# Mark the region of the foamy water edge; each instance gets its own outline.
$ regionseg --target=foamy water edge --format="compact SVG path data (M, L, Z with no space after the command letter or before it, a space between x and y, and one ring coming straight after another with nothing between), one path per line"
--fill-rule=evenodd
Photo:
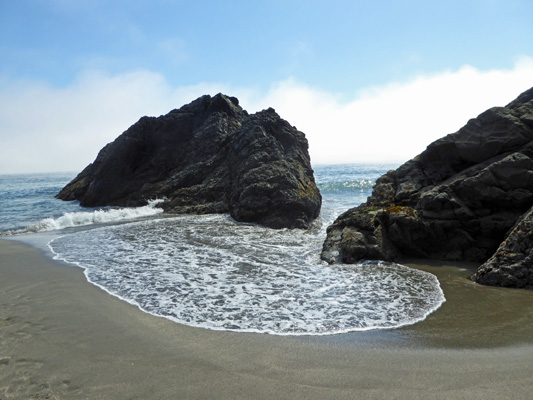
M139 250L142 254L150 254L150 263L156 262L155 270L153 266L148 266L148 272L142 270L140 273L138 267L131 268L129 267L120 271L113 271L110 273L107 271L99 270L98 266L85 265L81 262L77 262L56 252L54 248L54 243L56 240L61 241L61 238L66 238L65 240L69 239L64 236L53 240L49 243L49 247L54 255L54 258L62 261L76 265L83 269L88 281L101 288L108 293L129 303L136 306L141 310L150 314L157 316L166 318L175 322L190 326L199 327L213 330L224 331L246 332L261 333L266 333L278 335L289 336L318 335L326 335L337 334L360 331L364 331L378 329L389 329L398 328L402 326L411 325L426 319L428 315L429 315L439 308L445 301L444 295L436 277L429 273L422 271L416 270L403 266L398 265L395 269L398 270L402 270L405 272L409 272L408 274L407 280L412 279L408 276L415 276L420 282L424 282L422 291L427 291L422 295L427 297L423 300L427 303L424 310L415 310L417 315L413 318L406 318L398 317L395 323L391 326L389 321L384 321L385 325L378 324L366 326L358 326L356 327L352 326L341 328L341 327L331 330L318 331L316 327L312 326L307 327L306 325L307 321L306 312L310 312L318 315L314 315L315 321L322 316L321 312L324 313L324 317L329 321L332 319L329 313L332 308L336 313L335 304L331 305L323 305L320 299L310 298L309 295L304 293L304 301L300 297L300 302L305 302L315 304L318 311L312 306L303 310L296 307L296 311L290 303L288 306L288 311L284 307L283 309L279 308L277 310L272 310L273 314L281 309L281 317L284 318L289 315L289 319L293 317L289 314L294 311L299 315L296 322L290 320L285 327L278 325L275 330L273 326L274 322L265 324L263 324L261 329L251 328L249 327L256 323L250 324L245 321L243 322L240 320L236 323L241 325L231 328L235 321L232 316L228 317L229 316L220 317L221 310L207 310L213 306L213 302L218 299L224 303L224 299L229 300L227 305L229 308L244 307L244 309L237 310L236 313L239 314L239 312L254 315L259 312L258 318L262 318L260 312L265 309L268 310L273 307L271 303L266 302L262 303L263 299L268 297L272 297L272 293L261 292L262 288L255 294L258 285L254 282L252 277L249 281L244 281L238 280L236 284L232 281L235 275L232 276L230 280L219 282L229 273L233 273L226 270L221 272L220 269L212 269L211 266L221 262L217 258L213 259L212 253L219 252L220 249L206 253L202 255L199 247L195 244L189 244L184 247L179 249L179 253L178 258L181 257L181 263L192 263L192 269L193 270L188 270L187 268L191 267L186 265L184 269L180 269L176 272L173 268L169 273L167 263L172 262L168 260L163 260L164 256L158 253L152 253L153 248L151 246L164 247L165 239L165 235L161 235L160 232L154 232L160 240L154 240L150 239L151 244L145 249ZM269 236L270 230L261 230L262 228L257 229L253 226L245 226L240 228L245 229L241 236L236 238L237 242L249 240L247 238L254 235L268 235L263 238L264 245L266 245L266 249L272 253L271 256L279 262L283 263L284 257L283 253L291 253L295 250L298 251L298 243L301 239L300 236L301 232L296 232L296 246L294 249L288 248L282 248L280 253L280 250L276 248L278 242L275 236L281 236L281 241L291 240L292 231L281 232L276 230L274 235ZM203 221L203 227L201 226L192 227L190 231L188 231L187 235L191 234L191 232L196 235L196 231L199 230L196 237L193 241L198 240L203 241L202 246L206 245L202 229L213 229L212 224L218 224L219 228L218 231L222 232L222 238L218 236L212 240L217 239L215 243L219 244L222 249L226 247L233 247L232 242L227 242L228 238L223 235L224 230L229 228L223 224L230 224L229 229L235 229L235 223L228 220L228 218L217 216L204 216L202 217L180 217L181 219L185 219L189 218L186 225L188 226L192 221ZM140 234L136 234L141 237L146 236L142 234L144 228L151 232L156 227L160 230L162 224L172 224L172 217L171 219L167 219L163 222L163 220L151 220L140 223L130 223L126 226L118 227L112 227L102 228L106 230L99 232L100 228L91 231L91 235L102 233L106 238L110 237L112 232L123 234L127 233L129 235L135 235L135 229L139 230ZM153 297L154 293L159 290L166 292L167 288L169 285L178 287L178 291L185 290L185 292L181 292L184 298L191 296L196 296L202 299L200 300L192 300L192 303L187 303L186 305L174 304L169 304L169 300L164 298L165 293L161 294L159 298L150 300L144 305L136 299L136 295L144 301L147 296ZM300 274L303 276L309 273L318 274L316 280L322 283L323 279L327 283L331 278L333 283L332 286L341 287L345 283L339 284L334 275L332 279L330 275L324 275L324 279L320 276L322 272L320 272L332 267L325 265L312 265L310 270L305 270L303 274ZM282 300L289 304L291 301L282 298L286 295L287 291L291 292L291 296L293 288L289 285L293 284L293 287L298 287L300 286L307 290L310 283L308 279L301 280L298 276L295 281L289 282L288 281L289 289L285 288L280 289L282 294L281 295ZM221 255L225 257L223 262L227 264L242 264L242 257L240 254L246 252L246 248L239 250L237 255L224 253ZM288 276L283 277L282 280L293 279L292 269L299 268L297 264L303 262L302 260L312 258L316 259L316 254L305 255L306 253L300 258L295 260L288 260L292 263L290 267L289 273L285 274ZM184 274L188 275L188 278L175 281L164 281L154 284L154 280L158 280L157 275L160 273L159 269L161 269L163 274L169 274L175 277L175 275ZM197 312L205 312L209 311L217 320L210 321L209 319L200 321L198 317L192 311L192 316L189 312L190 308L196 308L200 311ZM280 283L279 281L270 281L268 277L261 276L258 280L261 284L263 284L268 288L272 291L272 287L279 287ZM260 309L260 311L258 311L252 307L250 310L250 308L246 309L247 306L239 304L238 300L234 301L230 297L237 297L243 301L243 302L248 304L255 301L261 303ZM124 286L121 287L122 283L117 285L117 281L122 281L124 276L131 277L128 275L140 274L140 275L131 278L130 282L124 283L129 297L125 295L121 295L118 291L124 290ZM337 271L343 268L348 268L351 274L357 275L354 265L350 266L339 265L335 267ZM272 270L269 270L271 274L284 274L284 272L279 270L278 266L274 266ZM199 253L201 257L205 257L203 264L197 265L197 261L196 257L199 257ZM325 291L329 289L323 288L320 285L318 289L311 287L311 291ZM146 278L145 274L151 274L150 269L151 268L156 271L156 275ZM403 284L394 280L392 289L393 293L397 286ZM128 259L122 254L116 254L117 257L124 262ZM182 239L178 238L174 239L178 232L172 232L172 238L180 243ZM189 286L193 285L193 289L179 287L185 283ZM291 331L286 329L292 329L294 325L297 327L293 329L303 329L303 331ZM345 299L345 293L339 293L339 299ZM358 282L355 284L364 286L366 283L363 281ZM176 246L176 243L170 241L169 245L172 247ZM272 268L272 266L263 266L261 263L260 268ZM418 285L408 281L407 285L416 286ZM184 318L182 314L184 307L187 311ZM103 279L109 281L102 283L97 279ZM331 274L336 275L335 269L331 269ZM142 247L140 243L135 243L135 247ZM409 314L413 311L409 308L405 310ZM393 303L399 301L398 298L393 299ZM386 309L380 310L386 313L390 311ZM344 314L339 317L345 318L349 318ZM419 271L413 274L408 271ZM346 276L341 276L340 279L346 279ZM155 306L149 302L155 302L157 306ZM349 306L347 311L342 311L349 314ZM334 297L333 299L334 303L338 297ZM189 255L193 257L192 262L189 257ZM195 272L199 276L192 276ZM374 287L370 286L370 291L372 291ZM227 326L220 326L223 322ZM402 297L400 292L400 295L396 294L397 297ZM85 245L85 240L80 241ZM276 257L279 258L280 254L282 258L278 260ZM115 245L119 247L125 247L121 245ZM138 258L138 256L131 256L134 258ZM328 301L331 301L331 294ZM95 243L99 243L97 238ZM111 243L115 239L110 239ZM376 279L371 276L371 280ZM337 296L335 292L332 296ZM196 293L199 289L200 294ZM75 237L71 237L70 239L75 239ZM297 271L296 275L301 272ZM282 236L286 234L286 238ZM256 246L256 242L252 243ZM174 297L178 297L177 293ZM378 275L378 280L381 279ZM386 293L383 294L386 298ZM350 289L348 286L346 290ZM419 289L416 287L415 291ZM278 302L276 298L276 305ZM349 292L348 297L351 295ZM117 243L121 243L119 240ZM126 252L129 249L125 249ZM165 249L161 250L165 252ZM395 271L392 268L391 271ZM143 287L142 285L148 285ZM242 285L242 291L240 288ZM357 307L353 308L357 310ZM327 311L323 311L324 308ZM142 286L135 287L139 285ZM251 301L250 296L252 296ZM382 268L386 268L386 266ZM222 289L222 291L218 291ZM344 306L345 310L346 306Z

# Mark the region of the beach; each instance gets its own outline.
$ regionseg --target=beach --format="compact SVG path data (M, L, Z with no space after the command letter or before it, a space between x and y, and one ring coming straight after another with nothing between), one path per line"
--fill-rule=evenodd
M0 399L350 399L357 398L380 399L523 399L530 398L533 385L533 293L523 291L481 287L467 280L468 270L454 265L441 265L412 261L411 265L437 274L447 300L442 307L422 322L399 329L326 336L283 336L215 331L185 326L148 314L88 283L81 269L54 261L40 250L18 241L0 239Z

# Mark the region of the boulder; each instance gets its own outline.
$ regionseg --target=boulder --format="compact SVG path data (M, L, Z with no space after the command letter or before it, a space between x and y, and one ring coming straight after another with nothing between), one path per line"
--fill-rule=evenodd
M236 98L219 94L213 97L206 95L163 116L157 117L143 117L115 140L100 151L96 159L58 193L57 198L64 200L79 200L82 206L143 206L151 199L165 199L159 206L169 213L229 213L238 221L256 222L272 228L305 228L318 216L321 205L321 196L315 183L308 152L308 144L304 134L284 120L271 108L251 115L241 108Z
M362 259L379 259L390 260L407 257L484 262L500 252L497 260L508 259L519 273L510 278L508 269L490 267L491 274L477 274L472 278L481 283L523 287L531 284L516 276L526 276L525 270L530 271L528 253L515 253L508 257L515 241L524 238L524 221L517 234L517 220L528 221L528 211L533 205L533 87L505 107L491 108L470 121L456 133L450 134L432 143L418 156L379 178L367 202L344 213L329 227L321 257L328 262L356 262ZM526 254L521 260L517 254ZM499 273L501 280L494 278Z

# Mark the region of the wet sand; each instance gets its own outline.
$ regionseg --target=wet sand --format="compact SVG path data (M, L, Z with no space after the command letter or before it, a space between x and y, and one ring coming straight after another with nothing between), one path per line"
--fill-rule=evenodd
M458 399L528 399L533 385L533 292L483 287L466 280L469 271L456 266L411 262L405 264L436 273L448 302L423 322L400 329L318 337L287 337L212 331L184 326L147 314L87 283L81 269L54 262L37 249L16 241L0 240L0 399L260 399Z

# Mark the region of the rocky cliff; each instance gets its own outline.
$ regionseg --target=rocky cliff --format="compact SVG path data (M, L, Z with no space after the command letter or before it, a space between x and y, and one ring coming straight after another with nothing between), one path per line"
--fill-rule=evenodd
M87 167L56 196L63 200L79 200L82 206L144 206L149 199L164 198L163 210L173 213L229 213L238 221L256 222L272 228L306 228L319 213L321 205L321 196L314 180L305 135L280 117L272 108L250 115L240 107L236 98L219 94L213 97L203 96L189 104L160 117L143 117L115 140L100 151L95 161Z
M379 259L390 260L406 256L450 260L465 260L483 263L472 279L478 282L494 285L533 288L533 270L532 266L533 236L531 230L533 222L533 87L505 107L492 108L471 120L457 132L433 142L418 156L378 179L371 195L365 203L344 213L329 227L321 257L328 262L356 262L361 259Z

